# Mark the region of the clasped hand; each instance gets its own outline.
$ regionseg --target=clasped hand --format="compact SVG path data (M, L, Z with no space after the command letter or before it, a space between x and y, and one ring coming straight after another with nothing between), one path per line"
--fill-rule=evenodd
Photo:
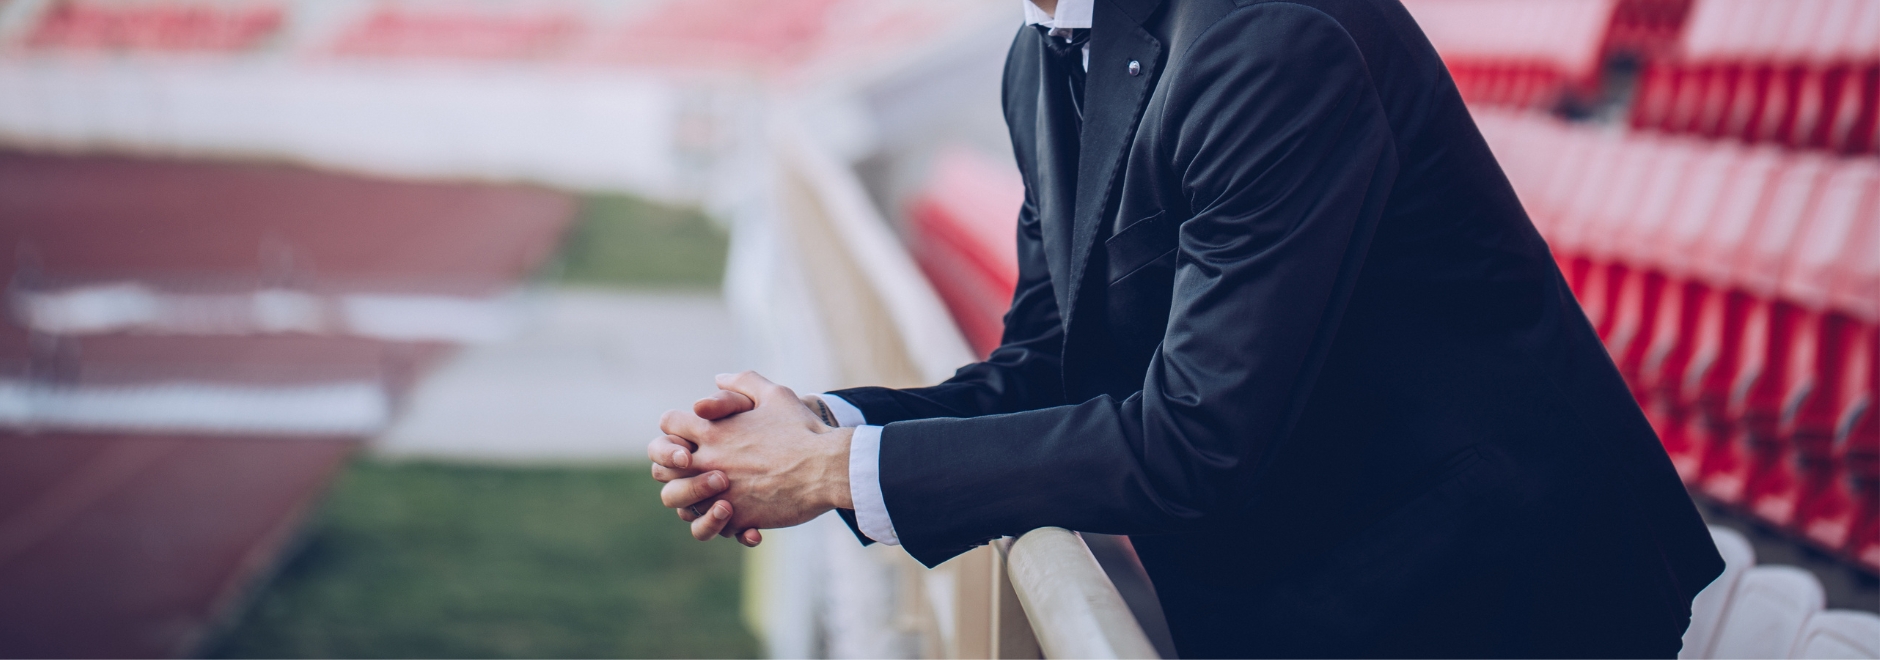
M653 478L664 483L660 494L663 506L676 509L680 518L690 523L693 537L703 541L719 535L736 538L749 547L761 542L760 529L800 525L834 508L852 508L848 482L848 450L852 430L826 425L793 391L752 372L716 376L717 392L695 403L691 411L673 410L662 415L660 429L665 434L648 444Z

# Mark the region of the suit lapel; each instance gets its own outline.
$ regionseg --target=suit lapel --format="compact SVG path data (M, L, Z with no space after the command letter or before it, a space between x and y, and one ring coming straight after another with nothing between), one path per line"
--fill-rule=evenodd
M1096 3L1090 42L1090 64L1086 79L1084 124L1079 147L1071 228L1068 291L1059 288L1060 304L1066 329L1070 330L1089 258L1114 190L1117 171L1134 134L1145 103L1159 71L1162 43L1140 25L1160 2L1100 0ZM1139 67L1135 76L1129 70L1131 61Z

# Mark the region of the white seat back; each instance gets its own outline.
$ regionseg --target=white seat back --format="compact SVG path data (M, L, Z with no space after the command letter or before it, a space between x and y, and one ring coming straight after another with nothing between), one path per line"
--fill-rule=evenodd
M1785 658L1798 640L1809 618L1824 608L1824 592L1816 578L1809 571L1789 566L1758 566L1745 571L1739 579L1721 622L1710 658Z
M1788 657L1794 658L1827 659L1880 659L1880 616L1866 612L1843 610L1831 610L1818 613L1811 617Z
M1754 551L1746 538L1736 531L1721 527L1713 526L1709 528L1715 543L1726 564L1723 572L1713 582L1698 593L1692 604L1692 619L1683 638L1683 647L1679 658L1709 658L1719 625L1742 573L1755 564Z

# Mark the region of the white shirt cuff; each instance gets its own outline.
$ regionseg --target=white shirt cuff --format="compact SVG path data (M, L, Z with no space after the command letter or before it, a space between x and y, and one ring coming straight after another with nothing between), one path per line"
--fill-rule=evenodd
M859 409L840 397L829 393L824 393L819 395L834 417L839 427L854 427L866 424L865 416Z
M863 534L883 545L900 545L886 508L880 484L879 465L879 454L882 426L861 425L853 432L849 453L849 482L857 525ZM825 399L834 413L834 396Z

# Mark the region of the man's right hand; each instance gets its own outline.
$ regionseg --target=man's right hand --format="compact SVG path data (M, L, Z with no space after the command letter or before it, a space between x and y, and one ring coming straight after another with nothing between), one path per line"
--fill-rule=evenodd
M697 447L679 436L663 435L649 443L648 449L653 479L665 484L661 492L662 505L675 509L681 519L691 524L692 536L701 541L720 535L737 538L743 544L753 547L761 543L761 533L753 528L734 535L723 529L733 516L731 502L713 499L731 485L722 471L701 472L691 468L692 453ZM716 420L753 409L755 405L749 398L735 392L721 390L694 403L693 413L706 420ZM803 397L806 404L815 409L810 397Z

